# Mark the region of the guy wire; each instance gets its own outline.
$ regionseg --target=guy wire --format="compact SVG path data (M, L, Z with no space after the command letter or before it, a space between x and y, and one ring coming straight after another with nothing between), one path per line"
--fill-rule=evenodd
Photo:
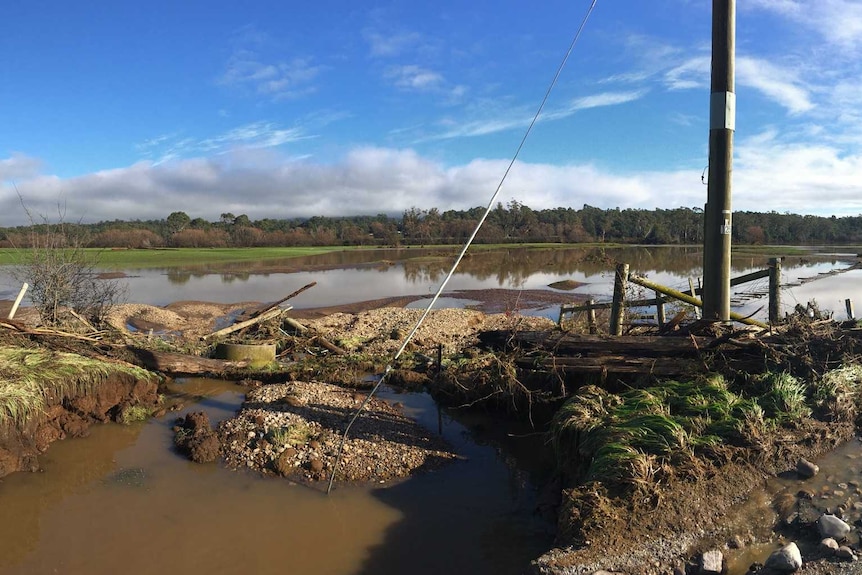
M330 476L326 493L330 494L340 462L345 442L351 428L375 393L384 382L392 369L392 365L397 361L417 332L439 298L493 208L501 189L547 102L586 24L596 5L598 0L592 0L590 5L575 34L543 97L539 106L525 132L502 177L489 201L485 211L441 284L430 302L406 337L379 379L351 418L342 436Z

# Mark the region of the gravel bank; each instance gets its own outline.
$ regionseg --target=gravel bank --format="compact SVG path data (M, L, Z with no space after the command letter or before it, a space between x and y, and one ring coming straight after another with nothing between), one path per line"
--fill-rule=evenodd
M416 309L382 308L354 314L338 313L307 322L310 327L347 350L378 354L394 354L424 311ZM463 309L443 309L431 311L413 339L413 343L420 348L433 348L440 344L453 349L461 349L475 343L476 335L481 331L504 329L537 330L554 328L554 322L546 318L529 316L498 314L487 314L478 311Z
M218 429L224 458L229 466L236 468L249 468L265 474L277 474L296 480L314 481L328 479L333 468L341 434L366 395L325 383L296 381L290 383L267 385L250 391L241 412L235 417L221 423ZM457 458L444 441L402 414L399 405L372 398L352 428L344 449L336 480L383 483L407 476L420 469L433 468Z

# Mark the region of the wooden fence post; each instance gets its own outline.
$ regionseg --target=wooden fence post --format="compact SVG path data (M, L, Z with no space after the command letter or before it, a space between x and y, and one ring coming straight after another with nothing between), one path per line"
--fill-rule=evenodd
M595 304L595 299L589 299L587 303L589 307L587 311L589 334L596 334L598 330L597 329L595 308L593 307Z
M855 318L854 310L852 300L848 298L845 300L845 304L847 315L849 320L854 320Z
M781 278L781 258L778 257L769 259L769 296L768 315L770 323L775 324L780 322L781 306L780 296Z
M26 292L29 287L28 283L24 282L21 289L12 306L8 315L8 319L13 319L16 312L20 304L23 299Z
M691 295L693 297L697 297L697 293L694 284L693 280L690 276L688 279ZM699 307L695 307L694 310L695 318L700 320L701 316L701 311Z
M658 326L660 330L663 329L666 322L665 311L665 300L663 296L658 292L654 292L656 296L657 303L656 304L656 317Z
M624 311L624 302L629 270L629 264L625 263L617 264L615 275L613 300L611 309L610 328L610 334L618 336L622 334L622 323Z

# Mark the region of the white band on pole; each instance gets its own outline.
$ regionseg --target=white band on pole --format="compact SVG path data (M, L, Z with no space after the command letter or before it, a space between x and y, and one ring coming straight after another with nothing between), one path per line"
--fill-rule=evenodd
M710 130L719 129L735 130L736 104L735 92L712 92L710 99Z

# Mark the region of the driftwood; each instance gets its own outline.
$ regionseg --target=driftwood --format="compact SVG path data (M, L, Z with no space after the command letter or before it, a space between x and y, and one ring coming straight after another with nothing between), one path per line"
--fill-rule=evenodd
M655 358L627 357L619 355L595 357L552 357L539 359L533 358L520 359L516 361L518 367L529 369L541 369L559 372L586 373L604 373L608 372L620 374L648 374L660 376L674 376L695 373L702 368L700 363L692 359L674 358Z
M311 341L332 352L338 355L346 355L349 353L342 348L334 344L322 336L317 334ZM304 335L310 331L308 327L294 319L287 317L283 321L299 333L299 334Z
M303 324L292 318L287 317L284 321L288 325L297 331L298 333L303 334L307 332L309 328Z
M54 336L74 339L97 343L101 342L102 332L95 332L90 335L85 335L48 328L34 327L30 327L13 320L0 321L0 327L13 330L27 335L48 336Z
M617 336L578 334L566 334L558 332L536 331L526 331L514 333L503 330L484 332L478 336L481 342L492 347L519 347L531 349L543 349L559 355L594 353L609 355L626 354L656 356L669 355L692 355L697 353L699 348L710 348L713 338L692 336L691 338L660 336Z
M321 336L317 336L312 340L326 349L338 355L346 355L349 353L342 348L331 343L325 338Z
M234 324L228 327L224 328L203 336L202 339L206 340L230 334L245 328L277 317L292 308L289 305L288 308L274 308L251 319Z
M253 314L253 318L264 314L276 308L285 302L313 287L316 286L316 281L312 282L293 292L287 296L271 304L267 307Z
M189 375L218 374L235 369L240 369L248 366L248 361L230 361L193 356L179 353L155 351L138 347L128 346L127 349L132 353L136 364L149 370L176 375Z

